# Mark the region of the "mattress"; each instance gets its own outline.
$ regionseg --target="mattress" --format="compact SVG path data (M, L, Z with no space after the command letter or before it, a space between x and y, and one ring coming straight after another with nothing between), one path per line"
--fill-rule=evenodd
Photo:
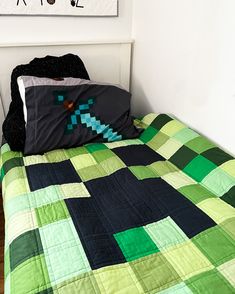
M110 143L95 143L71 149L51 151L42 155L24 156L19 152L13 152L6 143L1 147L1 171L5 220L5 293L19 294L24 293L128 293L132 294L139 293L235 293L235 159L208 140L177 120L165 114L149 114L135 121L135 125L144 129L139 138Z

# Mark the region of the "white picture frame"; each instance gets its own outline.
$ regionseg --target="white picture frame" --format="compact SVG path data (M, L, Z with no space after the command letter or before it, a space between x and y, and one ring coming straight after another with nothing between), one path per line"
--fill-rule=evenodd
M26 15L33 16L31 15L53 16L114 16L118 16L118 0L0 0L0 15Z

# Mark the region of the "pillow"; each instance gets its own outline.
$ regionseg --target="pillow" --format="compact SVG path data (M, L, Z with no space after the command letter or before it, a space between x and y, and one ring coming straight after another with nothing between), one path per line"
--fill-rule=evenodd
M110 142L139 137L140 131L133 125L133 121L130 115L130 104L131 94L117 86L105 84L101 84L84 79L68 78L52 79L29 76L23 76L17 79L19 83L24 86L22 100L25 105L26 125L26 137L24 151L24 155L38 154L60 148L68 148L82 145L91 142Z
M17 78L23 75L55 78L59 76L80 78L85 79L89 79L89 76L84 65L82 61L78 56L71 54L67 54L59 57L52 56L48 56L41 58L34 58L29 64L19 65L13 70L11 77L11 99L12 99L8 113L4 121L3 126L3 135L7 142L10 146L11 150L16 151L23 151L25 143L25 124L23 112L23 106L18 87L17 82Z

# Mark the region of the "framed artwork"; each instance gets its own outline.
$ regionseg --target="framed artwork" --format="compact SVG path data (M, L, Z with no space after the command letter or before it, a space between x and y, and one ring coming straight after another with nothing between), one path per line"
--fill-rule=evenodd
M118 0L0 0L0 15L43 15L84 16L118 16Z

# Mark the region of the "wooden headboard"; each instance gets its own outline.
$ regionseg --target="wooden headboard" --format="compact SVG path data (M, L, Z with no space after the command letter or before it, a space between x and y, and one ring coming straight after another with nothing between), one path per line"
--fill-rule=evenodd
M0 95L1 99L0 108L0 123L1 125L8 110L11 99L10 90L10 79L12 70L18 65L30 62L35 57L43 57L47 55L60 56L69 53L71 53L79 55L85 64L91 79L97 81L119 84L126 89L129 90L130 78L131 54L132 50L132 40L128 40L126 41L107 41L68 43L47 43L25 44L0 44ZM2 133L0 129L0 137Z

